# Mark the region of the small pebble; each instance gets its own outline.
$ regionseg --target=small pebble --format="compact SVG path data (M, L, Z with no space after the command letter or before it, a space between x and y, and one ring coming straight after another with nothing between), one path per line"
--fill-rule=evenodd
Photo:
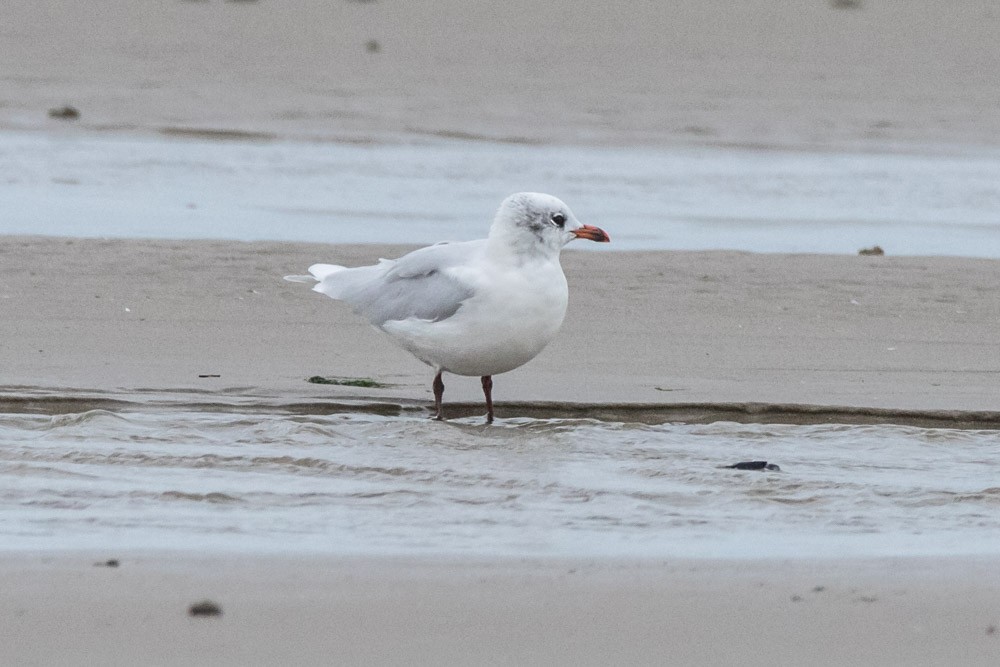
M876 245L869 248L863 248L858 251L859 256L884 256L885 252L880 246Z
M188 611L190 616L222 616L222 611L221 607L213 602L205 600L191 606Z
M66 120L77 120L80 116L80 111L71 105L65 105L65 106L49 109L48 116L51 118Z

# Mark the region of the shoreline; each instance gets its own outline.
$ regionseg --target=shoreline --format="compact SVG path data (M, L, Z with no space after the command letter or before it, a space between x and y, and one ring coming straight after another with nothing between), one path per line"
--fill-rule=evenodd
M232 128L225 125L92 125L54 126L50 124L0 124L0 133L12 136L38 136L73 139L187 142L212 145L326 145L364 148L397 147L431 148L450 145L474 147L485 146L511 146L532 149L567 149L603 151L633 151L640 155L679 151L718 150L767 154L771 153L888 156L994 158L1000 151L1000 143L977 138L943 136L930 139L916 137L901 139L860 137L814 142L806 138L771 137L765 140L757 140L753 137L713 138L681 133L655 138L612 135L597 137L559 136L532 138L448 130L428 131L411 128L396 130L380 130L362 134L297 133L294 129L287 132Z
M756 419L761 415L787 413L994 421L996 410L997 349L994 334L1000 315L995 297L1000 261L941 257L877 257L657 251L611 253L568 251L562 257L571 292L568 315L555 341L531 363L496 378L494 396L503 418L520 408L538 414L571 414L585 406L636 406L626 410L716 412ZM421 409L431 401L431 371L340 304L280 278L318 261L363 264L407 251L408 246L336 245L267 242L114 240L0 236L0 301L7 312L0 323L0 367L7 369L0 390L6 394L91 399L180 401L323 405L362 401ZM477 414L481 396L478 380L450 375L445 396L447 414ZM370 378L389 386L382 389L309 384L307 377Z
M762 403L567 403L539 401L535 402L497 402L495 406L499 420L509 417L536 419L587 419L601 421L639 423L654 425L670 423L705 424L721 421L739 423L806 425L834 424L855 425L886 425L977 430L1000 430L1000 411L944 410L912 410L850 406ZM384 397L343 396L336 399L291 400L231 394L229 402L212 393L159 391L147 400L135 400L135 394L106 394L79 389L51 389L13 388L0 385L0 412L18 414L30 413L52 415L100 410L127 412L176 410L189 411L231 411L237 413L335 414L348 412L373 415L431 417L432 406L423 401ZM447 420L481 417L482 405L472 402L449 403L445 410Z
M923 155L912 154L802 153L775 150L710 148L640 149L502 145L453 141L412 145L337 145L152 139L74 134L71 130L34 136L0 132L0 151L22 156L0 171L0 180L10 183L3 198L11 213L0 226L4 233L90 238L276 240L308 242L429 244L443 240L467 240L483 234L500 197L514 190L539 190L564 196L588 223L614 230L613 250L716 250L853 255L861 248L879 245L894 257L921 256L1000 257L1000 242L990 201L999 197L1000 165L985 154Z

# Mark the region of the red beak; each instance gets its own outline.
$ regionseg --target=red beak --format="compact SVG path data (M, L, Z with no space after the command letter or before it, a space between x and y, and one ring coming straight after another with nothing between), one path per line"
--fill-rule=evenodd
M610 242L610 238L606 232L598 227L587 225L583 225L582 227L573 231L573 233L576 237L604 243Z

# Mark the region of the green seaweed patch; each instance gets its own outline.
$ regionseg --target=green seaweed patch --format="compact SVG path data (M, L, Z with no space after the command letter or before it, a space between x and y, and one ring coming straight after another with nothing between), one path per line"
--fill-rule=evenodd
M379 382L370 378L351 378L325 377L316 375L308 378L307 381L316 384L320 384L367 388L387 388L391 386L390 384Z

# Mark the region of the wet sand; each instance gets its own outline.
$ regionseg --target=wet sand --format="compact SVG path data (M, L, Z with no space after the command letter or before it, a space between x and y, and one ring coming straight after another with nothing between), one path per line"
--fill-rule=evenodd
M501 5L447 0L431 3L306 0L294 3L161 1L139 7L127 0L106 0L68 5L51 0L6 2L0 61L5 62L0 128L65 128L67 121L47 118L48 109L73 103L82 115L72 125L95 131L135 131L236 140L294 137L363 142L444 137L524 143L566 142L588 144L722 144L764 148L778 146L817 148L967 144L998 145L1000 92L994 77L1000 66L1000 17L992 0L859 2L845 10L826 0L788 4L779 0L618 4L512 1Z
M995 332L999 319L1000 262L974 259L751 254L726 252L566 252L563 257L571 292L569 312L558 338L532 363L494 379L499 417L586 414L614 419L669 419L725 418L726 410L781 422L780 413L801 412L800 421L848 420L853 412L875 421L912 423L920 417L996 424L998 358ZM14 397L142 401L169 396L173 401L299 404L307 411L350 399L422 410L430 400L431 371L342 305L281 278L319 261L358 264L398 255L406 248L208 241L94 240L8 236L0 241L0 300L6 313L0 322L0 365L6 370L2 387L8 406ZM448 376L445 397L453 415L479 414L479 379ZM372 379L389 386L374 388L310 384L310 376Z
M262 665L267 664L607 664L874 665L995 664L1000 655L1000 616L995 603L999 592L993 559L890 559L879 561L690 561L648 562L367 559L244 558L137 554L121 557L118 568L95 566L118 554L74 554L0 556L0 569L7 583L0 623L10 639L0 646L0 662L7 664L66 664L80 659L107 665L148 664ZM188 607L205 599L219 605L223 615L191 617Z
M61 3L19 0L7 4L0 48L0 128L51 133L145 133L239 141L297 138L368 143L435 139L619 145L710 144L752 148L964 151L964 146L997 146L1000 21L992 2L862 2L847 10L819 1L792 9L777 0L730 3L640 3L625 13L618 5L538 3L256 2ZM995 559L627 564L443 561L304 560L297 557L7 553L0 561L5 586L0 663L63 664L81 659L106 664L551 663L595 664L996 664L1000 656ZM852 419L860 407L876 420L903 421L933 412L951 424L996 424L1000 269L996 261L937 258L748 255L735 253L565 253L571 307L560 337L531 365L496 379L500 418L574 404L686 405L686 419L761 415L759 404L845 406L852 410L810 413L815 418ZM403 249L210 242L98 241L4 237L0 241L0 405L5 409L71 409L108 400L277 403L321 411L353 399L422 410L429 400L429 371L337 304L279 279L320 260L359 264ZM478 413L478 381L450 378L446 398L454 415ZM393 386L382 390L310 385L308 376L374 377ZM189 618L186 609L206 597L222 605L222 618ZM81 109L76 122L47 117L48 110L68 103ZM119 568L94 567L92 562L119 557Z
M187 552L141 555L113 552L83 556L9 552L0 559L6 587L0 626L13 639L0 647L0 663L63 664L83 655L102 664L134 664L137 655L157 664L329 664L332 655L344 663L525 664L994 664L999 656L995 557L967 558L738 562L527 561L322 559L254 554L203 557ZM731 253L565 253L571 292L570 313L557 341L526 367L496 378L499 417L581 414L613 419L858 421L997 427L997 261L973 259L762 255ZM195 241L89 240L7 236L0 241L0 367L5 368L0 403L4 410L69 411L149 403L284 405L314 414L343 409L427 410L430 372L338 304L280 278L321 260L362 263L404 248ZM448 378L446 397L452 415L482 413L477 379ZM393 386L375 389L309 384L309 376L371 377ZM222 605L223 617L189 618L187 607L206 598ZM121 559L118 569L92 565L109 558ZM847 406L845 411L802 406Z

